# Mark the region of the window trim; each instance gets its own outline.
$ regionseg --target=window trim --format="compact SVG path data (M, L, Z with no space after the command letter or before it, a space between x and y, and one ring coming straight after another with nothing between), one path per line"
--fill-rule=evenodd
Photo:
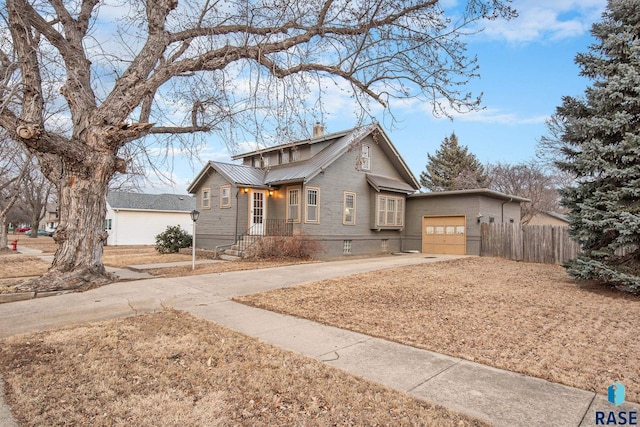
M231 208L231 187L230 183L225 185L221 185L220 188L220 196L219 207L222 209ZM224 198L223 193L224 195L224 190L228 190L228 197L227 195L228 202L224 203L225 196Z
M385 227L392 228L403 228L404 224L405 198L386 194L378 194L376 198L376 210L375 223L377 228ZM390 199L394 201L394 210L392 211L387 210L388 205L386 201ZM394 223L389 223L389 214L393 212ZM382 210L382 201L384 198L384 210ZM383 221L380 221L382 217Z
M286 190L286 221L292 223L301 223L301 205L302 187L287 187ZM297 205L290 205L290 192L297 191L298 193L298 201ZM290 206L297 206L297 219L292 220L290 216Z
M356 200L357 196L355 192L344 191L343 196L343 225L353 226L356 225L356 220L357 204ZM351 215L352 219L351 221L347 221L347 196L353 196L353 204L352 211Z
M312 224L320 224L320 187L306 187L304 193L305 198L304 202L305 210L305 223ZM309 191L315 191L317 195L316 196L316 205L309 205ZM315 206L316 210L316 220L309 220L309 207Z
M207 209L211 209L211 189L210 187L206 187L201 189L201 209L203 210ZM205 192L208 192L208 198L205 198ZM205 203L206 200L206 205Z

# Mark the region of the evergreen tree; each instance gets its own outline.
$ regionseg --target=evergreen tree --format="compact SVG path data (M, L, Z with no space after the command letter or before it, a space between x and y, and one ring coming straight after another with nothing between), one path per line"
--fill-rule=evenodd
M482 188L487 186L488 180L483 167L474 154L468 152L468 147L459 145L457 136L453 132L450 137L446 137L439 148L434 155L427 154L428 160L425 171L420 174L420 184L431 191L443 191L467 189Z
M562 170L572 173L577 184L561 191L563 205L569 208L570 235L582 245L582 255L566 265L570 275L583 280L595 280L614 285L627 291L640 292L640 0L609 0L601 22L594 24L591 31L596 43L589 47L589 52L576 55L576 63L580 66L582 75L592 80L592 86L588 87L583 98L565 97L556 114L562 124L562 130L558 143L562 157L557 163Z

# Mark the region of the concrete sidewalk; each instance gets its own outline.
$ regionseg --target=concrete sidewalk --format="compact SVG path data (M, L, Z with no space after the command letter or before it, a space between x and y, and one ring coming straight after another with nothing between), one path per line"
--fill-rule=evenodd
M0 306L0 338L27 332L57 328L68 325L119 317L171 307L186 311L286 349L298 352L354 374L458 411L486 420L497 426L590 426L595 424L595 411L640 410L640 405L626 403L617 408L607 402L605 396L489 367L293 317L245 306L229 300L236 296L385 268L433 262L454 258L445 256L429 257L423 253L400 256L286 266L282 267L177 278L162 278L114 284L83 293L74 293L43 299L21 301Z

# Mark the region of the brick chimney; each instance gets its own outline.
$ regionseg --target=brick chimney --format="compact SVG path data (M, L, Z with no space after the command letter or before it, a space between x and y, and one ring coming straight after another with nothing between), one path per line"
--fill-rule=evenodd
M313 138L319 137L324 135L324 126L319 123L321 122L316 122L316 123L313 127Z

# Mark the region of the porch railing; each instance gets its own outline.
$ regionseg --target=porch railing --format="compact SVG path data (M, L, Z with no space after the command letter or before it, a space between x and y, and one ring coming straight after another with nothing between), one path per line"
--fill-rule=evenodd
M220 249L225 248L229 248L235 251L239 257L243 255L245 251L263 237L270 236L293 236L293 224L282 219L266 219L263 224L255 224L244 232L235 236L235 240L234 244L220 245L216 248L216 257Z

